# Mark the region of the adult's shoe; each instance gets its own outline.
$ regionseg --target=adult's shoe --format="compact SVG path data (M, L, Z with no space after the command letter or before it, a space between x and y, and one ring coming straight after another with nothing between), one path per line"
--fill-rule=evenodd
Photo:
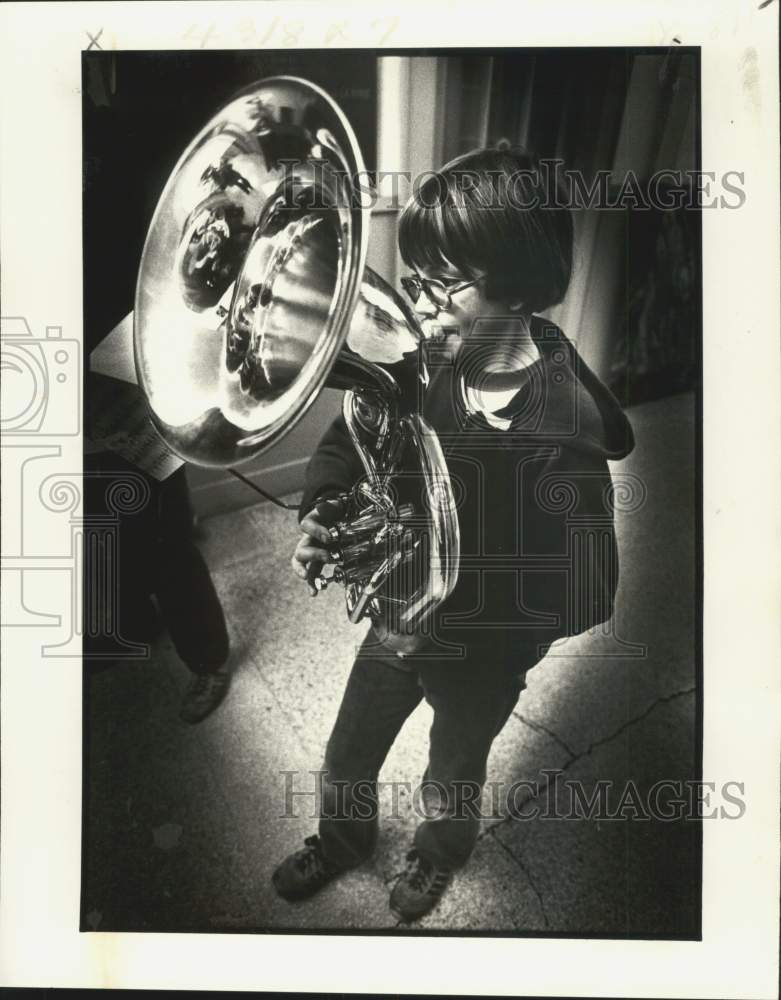
M230 671L227 665L223 665L216 672L194 674L183 698L180 711L180 719L185 722L192 723L197 723L213 712L223 701L230 685L231 677Z

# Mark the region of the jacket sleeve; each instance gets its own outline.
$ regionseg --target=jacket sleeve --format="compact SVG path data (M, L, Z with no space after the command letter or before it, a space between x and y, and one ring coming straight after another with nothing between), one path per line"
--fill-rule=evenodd
M361 461L349 435L343 416L340 414L329 427L321 439L307 466L304 491L299 512L299 521L307 514L318 501L330 498L349 491L362 478L364 471Z

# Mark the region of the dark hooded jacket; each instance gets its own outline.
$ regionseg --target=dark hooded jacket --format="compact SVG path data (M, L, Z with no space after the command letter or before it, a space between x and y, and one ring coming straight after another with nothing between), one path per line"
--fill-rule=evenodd
M439 644L455 647L536 645L540 651L556 640L595 627L611 618L618 582L618 555L614 527L613 483L607 461L623 459L634 447L632 428L616 399L588 367L557 325L533 316L531 334L542 356L526 370L526 383L499 416L511 421L508 430L495 430L482 415L467 412L458 388L461 381L454 365L430 366L431 378L423 403L423 416L440 437L456 497L461 541L458 583L433 617L433 633ZM361 476L363 470L340 417L326 433L308 465L302 515L319 499L347 491Z

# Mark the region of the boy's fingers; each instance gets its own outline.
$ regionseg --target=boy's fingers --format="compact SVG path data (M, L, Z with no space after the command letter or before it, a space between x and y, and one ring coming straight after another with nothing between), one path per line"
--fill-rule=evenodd
M291 559L291 565L294 572L300 579L306 579L307 573L305 564L299 561L295 554Z
M314 539L329 545L332 541L331 535L327 528L321 524L313 517L310 514L301 521L300 528L303 533L310 536Z
M312 544L299 544L294 557L303 563L308 563L314 560L318 560L323 563L335 561L331 553L325 549Z
M314 584L314 579L321 573L324 564L316 559L307 563L300 561L296 554L291 558L291 565L296 576L307 582L309 592L311 596L317 596L318 591Z
M315 561L310 562L305 571L305 576L309 587L309 591L312 596L317 596L318 591L314 585L314 579L321 574L323 563L315 560Z

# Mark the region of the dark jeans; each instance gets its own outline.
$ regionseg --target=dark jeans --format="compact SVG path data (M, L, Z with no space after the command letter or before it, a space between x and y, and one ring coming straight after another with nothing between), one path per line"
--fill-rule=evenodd
M471 650L466 660L400 660L393 652L377 646L371 631L354 663L326 751L319 832L326 857L339 866L353 866L371 854L377 838L376 783L381 766L402 725L424 697L434 710L428 765L422 779L418 801L424 800L425 819L417 826L414 843L421 857L441 867L455 868L465 864L475 844L480 825L479 804L490 746L508 719L525 685L525 673L540 659L535 651L521 647L516 655L491 649Z
M193 515L184 466L162 482L145 475L116 454L107 452L85 456L85 528L98 525L108 514L117 527L117 562L118 620L109 615L85 632L85 656L98 649L103 656L115 644L120 650L123 640L148 641L154 610L149 595L155 594L161 615L179 657L195 673L213 672L226 662L229 651L229 641L224 614L206 564L193 539ZM128 477L142 477L149 490L149 499L137 509L117 512L112 503L112 488L116 491ZM85 569L85 609L100 609L104 604L99 590L107 584L103 576L87 562Z

